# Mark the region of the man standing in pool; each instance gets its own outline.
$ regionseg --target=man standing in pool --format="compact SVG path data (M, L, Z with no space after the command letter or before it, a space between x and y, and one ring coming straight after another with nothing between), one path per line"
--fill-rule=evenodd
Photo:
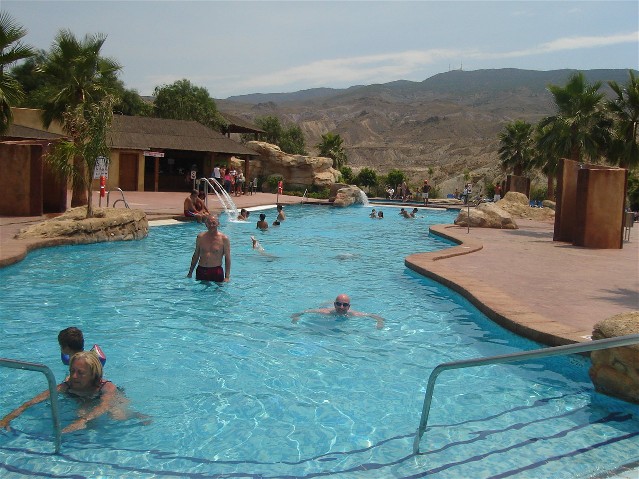
M210 215L205 218L205 223L207 231L197 235L195 248L187 278L193 277L191 276L197 264L196 275L196 279L204 281L228 282L230 278L231 260L230 240L226 235L218 231L219 221L215 215ZM222 268L222 258L224 258L224 268Z
M293 323L297 323L302 315L308 313L312 313L348 317L369 317L377 321L376 326L378 330L384 327L384 318L375 314L359 312L350 310L350 297L345 294L339 294L334 301L334 308L325 308L311 309L298 313L294 313L291 317Z

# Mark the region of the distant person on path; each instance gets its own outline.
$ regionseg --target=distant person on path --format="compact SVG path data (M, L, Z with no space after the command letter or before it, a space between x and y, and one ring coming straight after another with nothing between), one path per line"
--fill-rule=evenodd
M263 213L259 215L259 219L256 225L256 228L262 230L267 230L268 228L268 224L265 219L266 217L267 216Z
M198 234L196 241L195 250L192 258L190 267L187 277L191 279L193 271L197 264L196 275L196 279L203 281L226 282L230 281L231 261L231 251L229 237L218 231L219 221L215 215L208 215L204 221L208 231ZM222 268L222 259L224 259L224 268Z
M221 185L220 180L221 182L221 174L219 165L217 165L214 167L213 174L213 178Z
M471 183L467 183L465 186L463 193L464 205L468 204L469 199L471 194L472 194L472 187Z
M198 195L199 193L197 189L193 189L188 197L184 201L184 216L196 218L197 222L202 222L204 215L199 211L197 207Z
M500 200L501 198L501 186L498 184L496 184L494 190L494 194L493 201L496 202Z
M422 196L424 203L425 206L428 206L429 194L431 187L431 185L429 185L428 180L424 180L424 183L422 187Z
M294 313L291 317L293 323L297 323L302 315L309 313L332 315L338 317L369 317L376 320L376 326L378 330L384 327L384 318L378 315L354 311L350 310L351 301L349 296L345 294L339 294L334 301L334 308L327 308L309 309L299 313Z

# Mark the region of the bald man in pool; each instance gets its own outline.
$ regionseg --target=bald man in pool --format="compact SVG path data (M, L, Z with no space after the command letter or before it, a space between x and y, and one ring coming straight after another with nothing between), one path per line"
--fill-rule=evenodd
M193 271L197 264L196 275L196 279L204 281L227 282L230 280L231 263L231 251L229 238L218 230L219 222L216 216L211 214L204 219L207 231L197 235L195 249L187 277L191 279ZM224 268L222 268L222 260L224 257Z
M350 297L345 294L339 294L334 301L334 308L327 308L309 309L299 313L294 313L291 317L293 323L297 323L302 315L308 313L322 314L329 315L347 317L369 317L376 320L376 326L378 330L384 327L384 318L378 315L350 310Z

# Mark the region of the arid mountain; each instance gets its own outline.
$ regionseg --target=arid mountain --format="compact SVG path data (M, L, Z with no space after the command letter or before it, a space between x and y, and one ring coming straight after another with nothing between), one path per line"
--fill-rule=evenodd
M574 70L539 71L500 69L499 70L453 71L436 75L421 82L399 81L384 84L352 87L345 89L315 89L289 93L243 95L217 101L219 109L249 120L270 115L278 117L283 124L298 124L304 132L309 153L317 154L315 146L326 132L338 133L343 138L350 165L355 171L367 165L383 175L395 167L410 174L412 184L417 187L425 177L438 186L443 194L463 185L463 174L468 171L475 182L492 181L503 176L498 161L498 136L507 122L520 119L534 123L555 112L552 97L547 90L548 84L564 85ZM606 81L613 80L624 85L628 80L628 70L590 70L584 72L589 82L602 81L602 91L611 93Z

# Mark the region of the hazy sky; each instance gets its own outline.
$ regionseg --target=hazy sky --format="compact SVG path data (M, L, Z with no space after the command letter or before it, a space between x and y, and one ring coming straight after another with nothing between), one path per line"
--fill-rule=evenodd
M150 95L155 87L186 78L197 86L205 87L214 98L251 93L288 92L318 87L342 88L354 85L383 83L400 79L418 81L463 65L463 69L512 68L543 70L562 69L639 68L639 1L627 1L278 1L58 1L0 0L0 7L28 30L25 43L48 51L59 29L70 29L79 39L88 34L103 33L109 36L103 48L104 55L116 59L123 67L120 77L128 88L133 88L143 95Z

